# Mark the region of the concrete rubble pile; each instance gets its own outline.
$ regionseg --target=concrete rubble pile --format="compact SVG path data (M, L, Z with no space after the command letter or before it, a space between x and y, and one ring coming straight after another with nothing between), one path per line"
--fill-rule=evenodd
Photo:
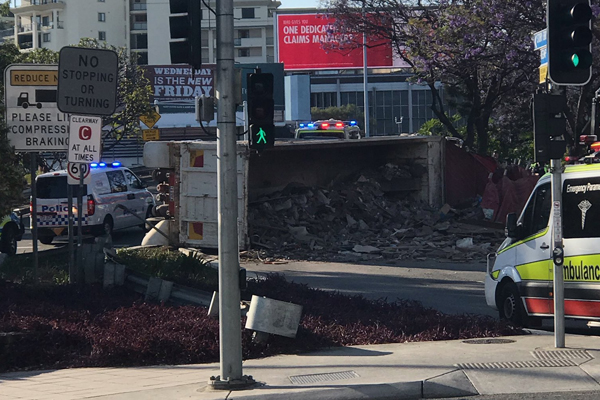
M477 260L485 261L486 254L496 248L503 239L504 231L460 222L484 217L477 205L458 211L446 205L439 210L411 199L411 193L402 182L418 182L424 170L415 166L402 166L387 164L376 170L369 170L345 180L334 182L326 188L317 188L291 184L284 189L261 197L249 203L248 218L252 249L264 251L268 257L316 260L337 260L342 261L382 259L393 260L412 260L441 259L454 261Z

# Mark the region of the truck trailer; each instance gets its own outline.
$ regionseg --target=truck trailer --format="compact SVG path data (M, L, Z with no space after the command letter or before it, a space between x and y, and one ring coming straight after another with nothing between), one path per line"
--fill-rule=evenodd
M400 165L419 165L424 172L420 177L391 183L399 190L406 191L415 200L437 207L444 203L443 160L445 141L442 137L426 136L415 136L395 137L377 137L360 140L301 140L277 141L274 147L259 153L249 150L247 142L237 141L238 221L239 249L245 249L249 247L248 226L248 204L266 194L273 193L293 183L311 187L326 187L334 180L339 180L368 168L376 168L390 163ZM161 226L169 238L169 245L203 248L218 248L217 157L217 143L205 141L154 141L144 144L144 166L159 170L165 182L161 188L168 194L166 221Z

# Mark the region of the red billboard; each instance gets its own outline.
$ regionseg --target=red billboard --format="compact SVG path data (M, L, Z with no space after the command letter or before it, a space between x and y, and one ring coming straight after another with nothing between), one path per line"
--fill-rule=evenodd
M362 33L336 33L334 27L335 19L322 14L279 14L277 20L278 62L283 63L285 70L345 69L363 68L363 46L356 44L362 44ZM368 67L392 67L394 63L390 41L374 40L367 38L367 57Z

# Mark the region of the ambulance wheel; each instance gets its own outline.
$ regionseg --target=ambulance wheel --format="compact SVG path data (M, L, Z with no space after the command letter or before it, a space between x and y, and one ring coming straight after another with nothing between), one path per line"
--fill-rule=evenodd
M38 238L39 241L43 244L47 245L51 244L53 240L53 236L49 235L40 235Z
M105 217L102 227L102 234L105 235L112 235L113 231L113 226L114 228L112 217L110 216L106 216L108 217Z
M9 226L3 230L1 239L0 244L0 251L10 256L16 254L17 250L17 232L13 227Z
M526 320L526 316L520 295L519 295L517 286L511 282L503 286L502 288L498 305L500 318L509 321L515 325L520 326L525 326Z

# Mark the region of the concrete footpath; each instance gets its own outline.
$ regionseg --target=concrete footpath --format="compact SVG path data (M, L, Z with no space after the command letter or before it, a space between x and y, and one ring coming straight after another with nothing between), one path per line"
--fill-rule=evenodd
M94 398L99 399L127 399L142 400L165 399L232 400L253 399L257 400L394 399L436 398L488 394L600 390L600 337L567 334L565 349L555 349L553 334L533 330L531 335L495 338L362 346L340 348L299 355L287 355L244 361L243 375L252 375L257 383L253 388L236 391L211 390L208 384L210 377L219 374L219 363L190 365L129 368L89 368L48 371L19 372L0 374L0 400L26 399L63 400Z

